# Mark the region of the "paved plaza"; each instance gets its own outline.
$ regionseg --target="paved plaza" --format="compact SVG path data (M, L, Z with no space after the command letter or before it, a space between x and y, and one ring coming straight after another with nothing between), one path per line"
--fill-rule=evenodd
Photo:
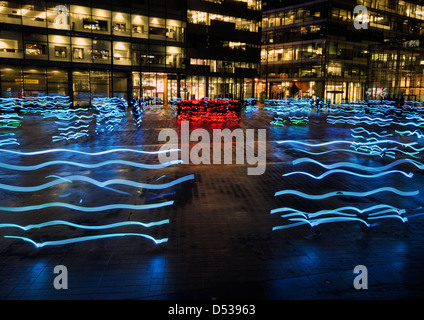
M1 185L33 187L57 181L44 189L13 190L4 187L0 193L0 299L105 299L198 300L248 299L267 300L300 299L410 299L424 298L424 214L422 195L424 183L423 170L410 163L402 163L389 169L413 173L412 177L397 172L372 178L335 172L319 180L302 173L286 175L293 172L307 172L316 177L329 171L312 162L293 163L295 159L310 158L329 165L344 162L376 168L410 157L399 144L392 157L354 153L336 149L353 149L346 143L324 144L333 141L360 141L358 127L364 127L373 138L375 132L404 143L416 142L415 149L423 148L423 137L402 135L395 132L416 129L393 124L383 127L370 123L328 122L330 115L353 117L351 113L305 112L291 115L307 117L307 121L270 125L277 114L261 107L243 111L239 123L193 126L191 130L201 127L211 132L215 128L266 129L266 150L266 171L261 175L247 175L248 164L176 164L152 169L133 166L116 161L159 165L157 154L143 154L127 151L88 155L115 149L157 151L164 142L158 141L159 132L166 127L180 131L175 111L168 107L144 111L138 127L130 111L122 119L101 126L87 116L88 136L73 140L53 140L70 122L34 113L22 114L20 126L12 130L1 128L0 134L13 133L18 145L3 145L1 149L28 153L54 149L69 150L35 154L1 153L0 162L28 169L0 167ZM404 220L387 213L385 218L367 220L371 227L366 227L362 220L325 220L313 227L293 211L271 213L278 208L289 208L306 213L345 207L366 208L378 205L402 209ZM102 182L114 179L166 186L156 189L117 184L102 186L74 177L83 177ZM368 289L354 289L354 267L364 265L368 272ZM68 272L68 289L56 289L54 268L59 265L65 266ZM103 226L122 223L114 228L88 229L69 224L42 225L26 230L15 226L35 225L58 220L86 226ZM337 193L326 198L314 199L292 193L275 194L285 190L293 190L309 195ZM124 222L159 222L165 223L148 227ZM72 243L60 240L100 236ZM74 163L95 164L112 161L101 166L79 166ZM77 208L102 207L104 210L84 211ZM157 244L150 238L134 234L168 240ZM393 188L374 193L363 194L380 188ZM133 207L105 207L122 203ZM26 211L9 209L38 206ZM315 147L288 141L324 145ZM410 159L422 161L422 152ZM39 164L60 161L43 167ZM143 207L158 202L161 206ZM64 203L69 206L46 205ZM379 171L364 172L377 175Z

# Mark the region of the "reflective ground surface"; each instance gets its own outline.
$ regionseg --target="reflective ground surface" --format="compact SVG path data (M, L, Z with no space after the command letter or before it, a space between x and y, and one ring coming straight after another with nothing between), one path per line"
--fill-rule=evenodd
M158 133L165 128L179 129L174 110L145 110L140 127L136 126L132 115L106 122L85 111L75 112L80 118L43 117L39 114L24 114L18 128L1 128L2 139L13 138L20 144L4 144L1 149L22 153L0 152L0 210L0 299L402 299L424 297L424 214L422 195L424 182L423 169L411 162L402 162L390 167L395 161L408 159L422 162L424 138L417 135L406 135L421 127L392 123L398 120L406 124L409 120L378 116L392 121L386 126L373 115L370 123L331 123L331 116L347 116L352 121L354 114L317 112L289 114L308 118L308 122L287 122L282 126L269 124L277 114L261 107L243 112L241 122L229 125L201 125L210 131L214 128L266 129L266 172L257 176L247 175L248 164L210 165L176 164L161 168L157 154L144 154L121 149L157 151L164 142L158 141ZM397 141L377 145L394 149L384 154L379 149L354 149L348 141L371 143L373 138ZM368 290L354 289L354 269L358 264L368 268ZM56 290L53 285L56 275L53 271L58 264L68 268L68 290ZM367 217L356 211L374 207ZM89 135L65 139L82 130ZM353 164L355 167L337 167L340 162ZM305 157L336 168L325 168ZM143 168L135 164L158 165L153 168ZM148 228L141 223L158 222ZM346 170L360 175L329 170ZM361 171L359 165L372 169Z

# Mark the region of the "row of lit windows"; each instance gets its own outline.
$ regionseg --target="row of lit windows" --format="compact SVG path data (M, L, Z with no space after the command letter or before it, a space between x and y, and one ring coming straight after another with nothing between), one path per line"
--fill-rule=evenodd
M341 8L336 8L332 8L331 14L331 18L343 21L352 21L355 19L362 23L367 23L370 27L379 29L390 30L401 32L424 35L424 22L421 23L416 21L411 20L407 20L402 17L391 15L387 13L386 14L369 10L367 15L364 14L354 15L352 11ZM423 16L419 19L424 19L424 14Z
M299 45L290 46L286 46L281 48L275 49L277 48L262 49L261 54L261 63L284 62L289 62L299 60L320 58L322 56L324 43L322 42L315 42L315 43Z
M251 97L254 95L253 88L253 82L246 79L238 79L218 77L192 76L187 76L185 80L182 82L181 91L182 97L190 99L200 99L207 96L211 99L220 98L233 98L240 99L243 97Z
M262 70L262 78L273 78L278 77L282 82L285 79L289 79L312 78L319 78L323 76L322 70L322 66L316 65L306 64L308 65L304 65L290 68L284 68L270 65Z
M248 9L260 11L262 10L262 0L233 0L237 2L242 2L246 3ZM203 1L216 3L218 4L222 4L223 0L203 0Z
M0 58L32 59L69 62L98 63L109 64L124 65L138 65L142 64L165 66L172 68L181 68L183 61L183 51L181 47L169 46L150 46L139 44L132 44L128 42L100 40L80 37L71 37L59 35L52 35L30 34L22 36L23 34L9 31L0 31Z
M274 13L269 13L264 16L262 22L264 28L272 28L281 26L285 26L294 24L307 22L323 18L324 14L323 12L324 8L320 7L311 6L309 7L303 7L295 9L285 10Z
M66 30L104 34L114 34L114 35L172 41L184 41L184 33L185 23L178 20L160 18L107 10L74 5L52 5L45 7L43 3L38 6L36 1L31 5L20 5L10 1L0 1L0 23L21 24L29 26Z
M259 64L254 63L242 62L224 61L220 60L200 59L192 58L190 60L190 64L193 65L209 66L210 68L210 72L217 72L234 73L236 68L254 69L258 70L259 68Z
M297 64L289 67L285 67L280 65L268 65L262 68L262 78L270 78L277 77L282 80L286 79L307 78L319 78L324 77L324 66L320 64L303 63L305 64ZM365 76L367 66L365 65L333 63L327 65L325 75L328 77L340 77L353 76L351 77Z
M188 10L188 23L206 25L210 26L212 21L220 21L224 22L233 23L236 30L240 30L252 32L259 32L259 28L261 27L261 22L253 20L246 19L230 16L222 15L218 14L192 10Z
M221 41L223 48L229 48L230 50L234 50L245 51L250 48L258 49L262 46L259 45L247 44L248 43L229 41Z
M287 27L283 29L274 29L262 33L262 42L265 44L274 44L291 42L311 40L323 37L323 33L324 27L323 25L310 24L308 25L304 25L292 27Z
M420 57L412 54L402 54L398 57L397 53L387 53L377 52L371 54L371 58L372 64L375 67L383 68L387 68L395 70L397 67L402 68L412 68L412 69L416 68L422 71L424 67L424 56Z
M68 71L54 68L25 67L5 66L0 67L2 96L7 97L37 96L54 95L69 95L68 76ZM83 101L86 106L92 97L98 96L117 96L126 97L127 85L127 77L125 73L113 72L113 77L111 71L72 71L72 89L74 94L75 104L79 104ZM112 81L114 93L110 92L112 85Z
M391 12L394 13L412 18L424 20L424 6L419 4L409 2L401 0L365 0L363 1L358 1L358 4L364 5L368 8Z

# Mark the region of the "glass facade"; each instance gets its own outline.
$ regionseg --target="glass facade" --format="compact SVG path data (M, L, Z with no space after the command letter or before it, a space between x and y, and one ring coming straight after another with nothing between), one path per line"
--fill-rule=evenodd
M184 97L197 99L207 97L212 99L225 97L239 99L252 97L256 94L254 88L254 79L260 76L260 60L262 21L261 9L262 1L253 0L231 1L212 0L212 1L188 1L187 19L188 41L187 58L188 64L187 75L183 80L181 90Z
M101 95L106 96L140 97L155 96L166 102L177 97L228 96L242 98L245 92L246 83L259 74L259 64L262 1L256 0L232 1L229 5L222 1L178 1L168 0L160 1L148 0L142 1L118 0L92 1L87 5L80 1L11 0L0 2L0 96L65 94L70 95L76 105L89 105L94 97ZM197 42L198 31L187 27L200 25L210 26L213 35L209 41L220 45L226 54L219 58L220 52L216 51L214 55L193 54L197 49L197 45L210 52L203 41ZM219 23L231 23L236 33L228 37L226 32L221 30ZM215 6L212 13L195 7L206 4ZM228 15L228 6L238 8L236 15ZM188 8L187 2L196 6ZM189 30L194 37L188 37ZM204 13L205 21L201 18Z
M421 41L408 41L394 45L382 45L372 48L370 52L370 64L367 96L373 99L379 99L403 95L406 100L417 101L422 101L424 97L424 50L421 46Z
M88 105L95 96L121 96L129 99L132 94L145 95L148 91L142 92L136 89L136 78L133 74L155 74L159 77L168 74L170 79L185 73L185 52L186 8L177 6L155 7L151 5L139 8L133 2L126 12L111 9L115 7L110 1L94 6L85 6L68 2L59 2L22 0L20 1L0 1L0 37L1 96L65 94L72 97L75 105ZM163 84L159 81L154 84L160 87L150 93L157 94L166 100L176 97L175 81L170 80L171 86L170 90L162 91Z
M373 46L384 43L396 42L399 38L408 41L419 39L424 32L424 17L421 5L414 1L375 0L369 1L287 1L283 3L276 0L270 0L263 13L263 26L261 60L261 74L263 95L272 98L291 96L290 88L295 84L298 89L297 96L305 97L315 95L340 103L344 100L357 101L367 97L367 92L371 92L380 85L383 75L378 75L383 69L374 68L378 59L375 55L371 56ZM354 28L354 19L359 18L354 12L355 5L365 5L369 13L361 22L368 22L368 29L358 30ZM402 80L391 84L401 86ZM415 79L414 83L418 85L420 81ZM414 58L403 58L407 61ZM396 89L391 91L402 92ZM370 69L374 70L372 75Z
M184 42L184 22L180 20L148 16L136 13L120 12L78 5L74 5L70 3L59 3L40 0L2 1L0 1L0 23L12 24L45 28L56 30L64 30L80 32L92 34L104 34L108 35L112 34L117 36L147 38L179 42Z

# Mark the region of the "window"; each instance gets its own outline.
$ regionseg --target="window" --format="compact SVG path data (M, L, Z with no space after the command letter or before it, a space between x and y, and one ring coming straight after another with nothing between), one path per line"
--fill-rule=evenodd
M73 50L73 59L79 60L83 60L84 58L84 49L82 48L74 47Z
M55 46L54 49L54 56L57 58L67 58L67 48L63 46Z
M132 15L131 17L131 21L132 35L133 37L146 38L147 38L148 34L148 18L143 16L137 15Z
M22 10L21 8L22 19L22 23L25 25L41 27L46 27L46 14L45 10L44 1L39 1L23 0L21 2Z
M99 20L90 18L84 18L83 21L83 28L86 30L103 31L107 31L107 21L103 20Z
M129 14L118 12L114 12L113 14L112 29L113 33L117 35L125 36L129 36L130 34L130 23Z
M101 50L95 49L93 49L92 52L92 56L93 60L104 60L109 59L109 50L99 49Z
M149 23L149 35L151 39L165 39L168 30L165 26L165 19L157 18L152 17L154 18L150 18Z
M1 30L0 33L0 57L15 58L21 58L23 57L22 53L23 49L22 44L22 40L21 33Z
M87 38L83 38L73 37L71 38L72 48L72 57L73 61L78 62L92 62L91 56L90 54L92 47L92 40Z
M28 55L33 55L38 56L47 54L46 53L46 45L38 44L33 44L27 43L25 46L25 53Z
M99 40L93 40L93 50L92 48L91 54L92 58L95 63L110 63L110 53L111 47L110 49L111 44L109 41Z
M124 42L114 42L113 46L114 64L125 65L131 65L130 51L130 47L131 47L130 43Z

